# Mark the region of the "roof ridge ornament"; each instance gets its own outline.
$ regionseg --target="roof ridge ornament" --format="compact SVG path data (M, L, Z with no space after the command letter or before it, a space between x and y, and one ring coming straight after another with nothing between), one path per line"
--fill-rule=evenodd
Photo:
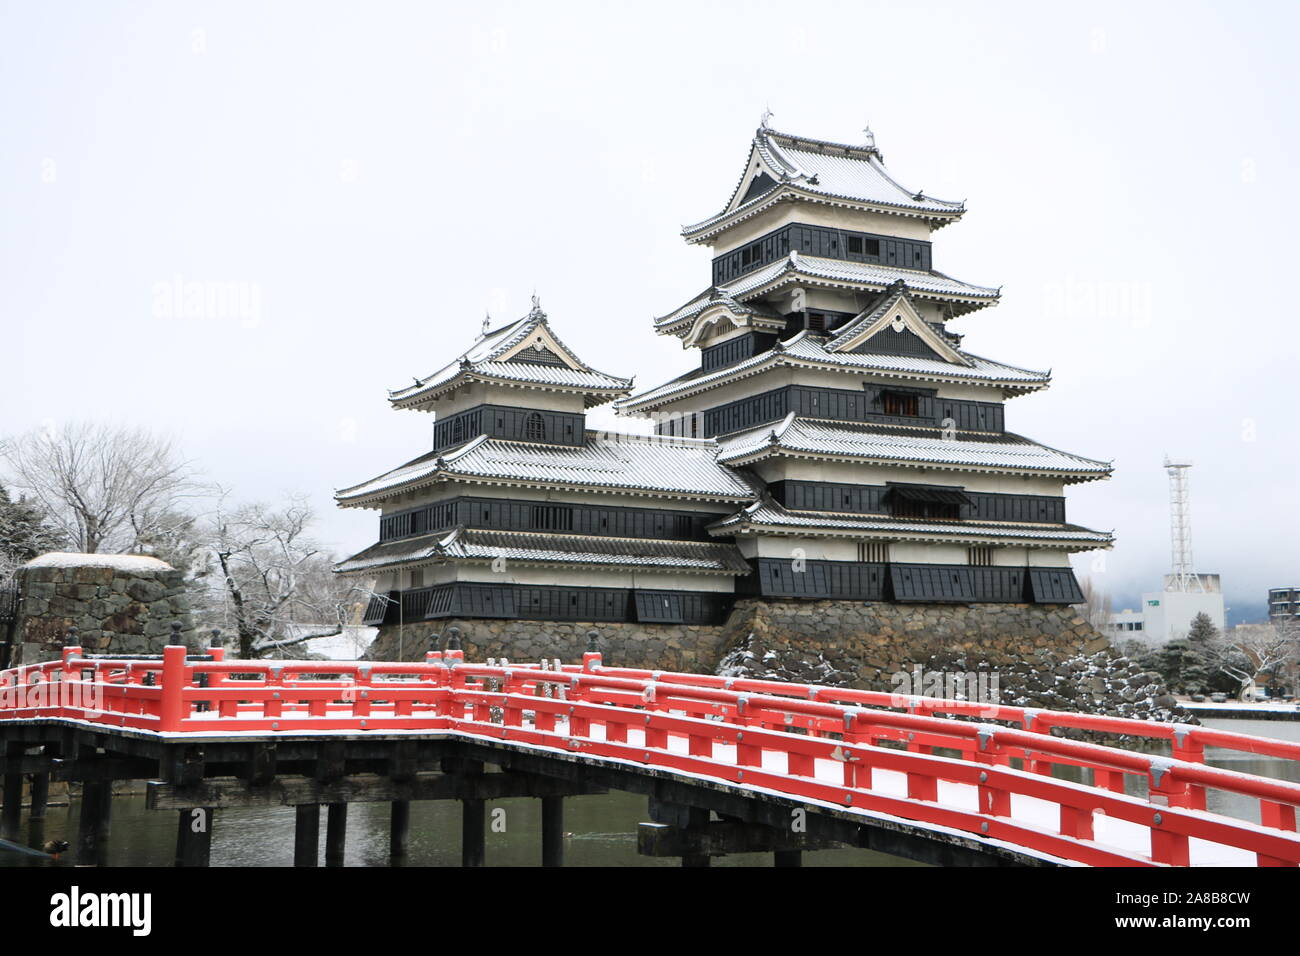
M877 149L876 144L875 136L868 123L864 126L863 131L865 139L865 146L867 149L875 151Z
M770 109L770 104L768 104L761 115L760 124L760 128L765 130L770 129L769 121L771 117L775 115Z
M545 319L547 314L542 310L539 297L534 290L531 300L531 309L528 317L533 318L535 317Z

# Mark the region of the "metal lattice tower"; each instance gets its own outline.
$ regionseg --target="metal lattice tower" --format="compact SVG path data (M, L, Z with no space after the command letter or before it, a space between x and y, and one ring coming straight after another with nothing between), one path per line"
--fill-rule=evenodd
M1192 553L1188 472L1193 463L1189 460L1173 459L1166 456L1164 463L1170 483L1171 539L1172 566L1168 590L1190 592L1203 590L1201 579L1195 572Z

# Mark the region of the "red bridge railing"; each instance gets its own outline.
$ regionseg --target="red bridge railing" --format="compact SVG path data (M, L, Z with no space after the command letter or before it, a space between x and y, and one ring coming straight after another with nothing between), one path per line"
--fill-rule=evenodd
M691 774L838 808L887 815L973 834L1072 862L1093 865L1188 865L1193 862L1251 862L1267 866L1300 866L1300 838L1295 831L1300 784L1205 765L1205 746L1300 762L1300 744L1191 726L769 681L603 667L599 654L585 654L583 665L553 666L465 662L460 652L431 653L425 663L225 661L219 648L208 661L187 661L184 647L167 647L161 660L92 659L71 647L56 661L0 672L0 720L59 718L171 735L309 731L439 731ZM1170 742L1170 757L1066 738L1054 733L1069 728ZM1207 792L1229 795L1259 807L1259 823L1207 811ZM1078 768L1085 784L1052 776L1055 767Z

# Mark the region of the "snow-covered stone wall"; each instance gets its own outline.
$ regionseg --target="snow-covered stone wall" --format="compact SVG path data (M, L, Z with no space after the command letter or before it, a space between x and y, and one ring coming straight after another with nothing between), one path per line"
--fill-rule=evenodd
M88 653L159 653L169 641L172 621L180 621L182 640L193 646L195 634L181 573L162 561L148 556L51 553L32 560L16 572L21 594L16 627L14 664L35 662L57 658L70 628L78 628L78 641Z

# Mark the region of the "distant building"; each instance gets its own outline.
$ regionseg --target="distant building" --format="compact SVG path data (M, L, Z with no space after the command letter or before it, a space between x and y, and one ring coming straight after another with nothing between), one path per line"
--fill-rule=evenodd
M1175 582L1171 574L1165 577L1166 590L1143 593L1141 609L1127 609L1109 616L1107 630L1110 636L1117 639L1136 639L1152 645L1158 645L1185 636L1190 629L1192 620L1200 613L1206 613L1222 633L1227 623L1219 574L1197 573L1201 590L1183 591L1171 589Z
M1300 587L1270 589L1268 595L1268 612L1270 621L1276 623L1283 623L1287 622L1300 623Z

